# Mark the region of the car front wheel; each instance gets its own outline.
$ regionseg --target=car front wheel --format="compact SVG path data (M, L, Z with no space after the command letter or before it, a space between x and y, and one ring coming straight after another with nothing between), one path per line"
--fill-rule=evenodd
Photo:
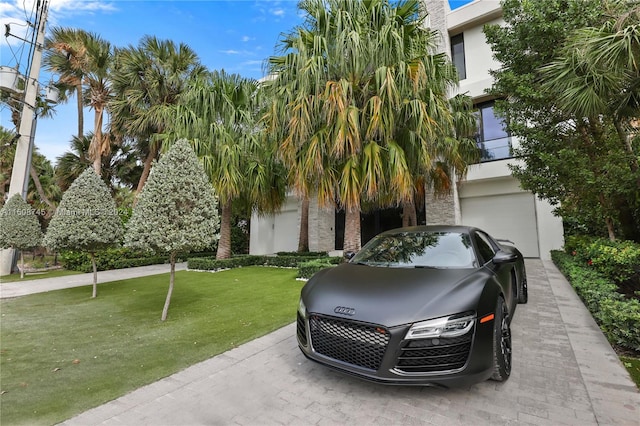
M509 321L509 313L503 298L500 297L496 311L494 322L493 339L494 337L493 348L494 370L491 379L497 381L505 381L509 378L511 370L512 350L511 335Z

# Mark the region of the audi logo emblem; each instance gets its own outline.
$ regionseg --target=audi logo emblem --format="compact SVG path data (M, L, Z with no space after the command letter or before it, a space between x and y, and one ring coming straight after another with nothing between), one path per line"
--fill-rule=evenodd
M356 310L354 308L339 306L334 309L334 311L335 313L340 314L351 316L353 316L356 312Z

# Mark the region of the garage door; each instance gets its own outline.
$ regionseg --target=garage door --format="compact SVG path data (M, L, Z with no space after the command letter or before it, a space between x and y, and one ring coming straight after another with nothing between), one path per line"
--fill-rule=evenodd
M514 193L516 194L476 196L478 197L461 198L461 215L463 225L474 226L484 230L497 239L507 239L513 241L525 257L539 257L538 235L534 197L529 193Z

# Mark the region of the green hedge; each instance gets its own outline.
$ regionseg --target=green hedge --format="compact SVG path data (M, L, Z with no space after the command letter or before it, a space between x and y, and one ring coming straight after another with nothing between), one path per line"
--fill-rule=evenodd
M342 261L342 257L330 257L326 256L321 258L316 255L308 256L304 256L301 254L292 255L285 253L284 255L272 256L260 256L250 255L233 257L229 259L216 259L211 257L193 258L188 258L188 268L196 270L210 270L212 271L247 266L267 266L296 268L300 269L304 265L305 276L299 272L298 277L303 278L310 278L308 271L323 269L312 266L306 266L307 263L318 264L322 264L326 267L338 264Z
M335 266L335 265L340 263L344 260L339 257L332 257L328 258L318 259L302 262L298 266L298 273L297 277L303 279L307 279L311 278L314 274L321 270L326 268Z
M96 266L99 271L108 270L167 263L168 261L168 256L159 256L152 253L144 252L123 248L111 248L96 253ZM92 272L92 268L91 259L88 253L75 251L64 251L60 253L60 261L66 269L83 272Z
M611 241L607 239L581 236L571 236L566 238L565 247L566 252L574 256L582 262L592 267L597 271L618 283L630 283L640 290L640 245L631 241Z
M618 292L618 286L609 278L584 263L580 257L559 251L552 251L551 255L554 262L572 285L604 332L611 343L640 353L640 301L636 299L628 299Z
M324 257L328 257L328 253L326 252L277 252L276 254L277 256L288 257L309 258Z

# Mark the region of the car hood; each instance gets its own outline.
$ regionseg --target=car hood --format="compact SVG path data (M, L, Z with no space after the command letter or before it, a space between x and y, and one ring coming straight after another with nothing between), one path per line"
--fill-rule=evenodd
M391 327L468 311L475 310L487 277L484 269L444 269L375 267L351 264L344 264L319 272L306 284L302 291L302 297L308 312L323 314L383 325ZM341 313L339 307L348 308L345 313Z

